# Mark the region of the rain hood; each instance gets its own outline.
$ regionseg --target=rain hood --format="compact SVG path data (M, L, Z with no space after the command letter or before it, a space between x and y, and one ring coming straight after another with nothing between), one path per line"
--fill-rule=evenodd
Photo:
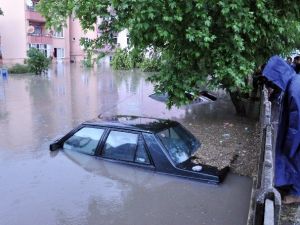
M284 93L286 89L288 84L292 77L296 75L296 74L293 68L284 61L281 57L277 56L272 56L269 60L266 66L263 71L263 76L265 76L268 80L272 82L281 89Z

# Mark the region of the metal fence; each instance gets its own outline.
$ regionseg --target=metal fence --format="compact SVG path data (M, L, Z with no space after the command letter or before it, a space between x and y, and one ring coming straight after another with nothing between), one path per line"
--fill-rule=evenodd
M280 216L281 204L281 197L278 191L274 187L274 155L276 139L277 129L278 113L272 114L272 106L276 107L268 100L268 92L266 88L263 88L261 98L260 118L261 132L261 142L260 157L258 175L255 186L255 191L253 195L253 218L251 224L256 225L278 225Z

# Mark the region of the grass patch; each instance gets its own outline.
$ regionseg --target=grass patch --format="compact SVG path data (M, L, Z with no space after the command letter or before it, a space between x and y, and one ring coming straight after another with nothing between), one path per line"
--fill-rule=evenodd
M15 65L9 68L8 71L11 74L21 74L30 73L30 69L29 69L28 65L20 64L15 64Z

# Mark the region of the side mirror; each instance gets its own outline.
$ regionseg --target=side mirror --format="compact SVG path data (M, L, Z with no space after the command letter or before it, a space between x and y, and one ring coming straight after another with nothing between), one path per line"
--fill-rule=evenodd
M53 142L55 143L50 144L50 148L49 146L50 151L54 151L60 148L61 148L61 143L58 141L60 140Z

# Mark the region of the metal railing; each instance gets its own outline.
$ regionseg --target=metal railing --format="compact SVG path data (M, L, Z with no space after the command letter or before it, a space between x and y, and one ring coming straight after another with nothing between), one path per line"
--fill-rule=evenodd
M54 36L50 33L27 33L28 36L41 37L51 37Z

